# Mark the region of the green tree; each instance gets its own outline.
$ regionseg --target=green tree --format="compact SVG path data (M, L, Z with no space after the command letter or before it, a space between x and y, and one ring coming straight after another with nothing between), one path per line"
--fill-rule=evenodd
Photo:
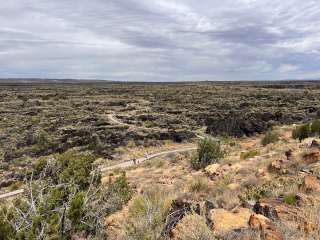
M221 144L217 141L216 141L211 138L206 138L204 139L199 141L198 146L197 153L198 154L191 159L191 164L193 168L198 170L199 169L204 168L209 165L217 162L221 160L225 155L225 151L221 148Z
M316 120L312 122L311 125L310 129L312 134L318 136L320 135L320 120Z
M310 133L310 126L309 124L305 124L301 126L294 129L292 133L292 137L295 139L299 139L299 141L303 141L302 140L309 137Z

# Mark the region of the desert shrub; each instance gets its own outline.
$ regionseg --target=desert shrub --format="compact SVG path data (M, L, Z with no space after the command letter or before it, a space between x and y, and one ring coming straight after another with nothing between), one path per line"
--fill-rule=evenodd
M310 130L312 135L319 136L320 134L320 120L316 120L312 122L311 125Z
M48 133L43 130L36 132L35 137L35 143L36 145L34 149L38 149L39 151L46 150L52 145L52 140L49 135Z
M0 239L7 240L15 239L14 238L15 234L14 230L7 219L7 210L4 206L1 210L0 208Z
M302 140L309 137L310 133L310 125L308 124L304 124L304 125L297 127L292 131L292 137L295 139L299 139L299 141L303 141Z
M300 141L306 138L314 136L319 136L320 134L320 120L314 120L313 122L305 124L295 128L292 132L292 137L295 139L299 139L299 141Z
M62 169L63 169L59 175L60 180L63 182L73 182L78 185L79 185L81 189L83 189L89 186L91 178L90 177L90 173L92 170L92 165L94 161L94 157L91 155L78 154L78 153L74 151L71 151L66 153L59 156L58 155L58 160L62 165ZM100 179L96 179L96 181L100 181Z
M267 132L263 138L262 137L261 143L264 147L265 146L271 143L275 143L275 142L279 141L279 134L277 132L273 131L268 131L270 132Z
M50 171L50 176L51 180L58 184L59 183L73 183L80 187L80 189L84 189L88 187L90 183L91 179L90 173L93 168L94 157L90 154L79 153L75 150L70 150L61 154L57 154L52 157L41 157L37 159L33 162L33 170L35 175L39 176L41 172ZM100 176L98 173L95 177L94 182L95 184L99 184L100 180Z
M143 194L134 199L132 204L129 209L129 214L127 219L125 223L124 234L124 239L130 240L135 239L147 240L158 239L160 238L162 228L170 206L172 199L162 191L160 189L156 188L147 191Z
M197 170L203 168L204 168L209 165L215 163L219 161L225 156L225 152L221 147L220 142L216 141L211 138L206 138L204 139L199 141L198 146L197 153L191 160L191 164L193 168Z
M77 193L76 193L72 200L71 200L68 212L68 216L72 223L77 229L83 216L85 211L84 206L85 208L85 202L84 204L85 196L83 192L79 192Z
M209 228L206 223L206 221L202 216L195 214L192 214L185 216L178 225L177 228L177 239L180 240L214 240L215 238L212 232Z
M32 162L32 166L34 174L39 175L41 171L45 168L48 158L46 157L40 157L36 159Z
M127 203L131 198L133 194L128 182L127 181L125 173L124 172L113 182L109 183L107 191L105 196L108 200L109 206L108 212L111 213L121 209L123 205Z
M248 150L250 151L243 152L240 154L240 158L243 159L247 159L252 158L258 155L259 155L259 151L257 150Z
M195 193L207 191L209 187L208 186L208 180L206 178L200 177L198 177L194 179L191 183L189 187L189 190L192 192L197 192Z
M96 171L92 171L93 158L89 155L79 153L74 150L48 158L40 158L35 164L37 171L32 174L26 184L24 197L17 199L7 211L5 208L0 207L0 239L6 239L1 237L2 231L7 236L14 236L10 239L70 239L72 235L79 233L87 237L88 236L95 239L105 239L106 235L104 219L109 214L113 213L130 200L132 192L124 174L114 180L116 181L109 184L107 189L102 189L100 185L100 174ZM14 226L13 230L10 226ZM10 216L5 218L3 216Z

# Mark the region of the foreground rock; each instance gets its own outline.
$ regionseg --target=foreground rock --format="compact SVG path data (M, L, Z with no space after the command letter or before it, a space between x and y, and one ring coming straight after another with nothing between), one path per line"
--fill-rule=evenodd
M274 199L262 200L256 203L253 209L256 214L260 214L273 221L280 221L280 222L297 229L300 229L307 234L311 233L317 229L316 225L312 221L308 216L305 211L306 208L311 208L313 205L313 200L306 195L301 194L296 196L296 205L290 205L285 203L280 199Z
M305 153L304 153L302 157L305 163L310 164L312 164L318 162L320 159L320 153L319 149L315 148L311 148Z
M302 189L308 193L309 192L316 191L320 191L320 181L317 176L311 175L306 175L304 178L302 186Z
M252 230L259 231L260 233L261 238L265 240L284 240L284 236L283 235L268 218L262 215L256 214L252 214L250 217L249 221L249 225Z

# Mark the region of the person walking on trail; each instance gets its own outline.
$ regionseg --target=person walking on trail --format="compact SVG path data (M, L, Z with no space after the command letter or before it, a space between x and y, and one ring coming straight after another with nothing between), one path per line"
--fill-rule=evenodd
M135 166L136 164L136 159L133 159L133 162Z

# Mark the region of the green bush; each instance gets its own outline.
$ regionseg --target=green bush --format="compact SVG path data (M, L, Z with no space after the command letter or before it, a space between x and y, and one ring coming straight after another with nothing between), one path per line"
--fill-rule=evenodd
M81 219L84 215L85 211L85 207L84 200L85 196L83 192L78 192L71 201L70 204L68 212L68 217L71 221L73 225L75 228L79 228L80 223Z
M36 131L35 138L35 144L33 146L33 150L36 151L44 151L51 147L53 143L53 141L50 136L46 131L42 130L37 132Z
M273 131L268 131L270 132L267 132L261 141L261 143L264 147L265 146L271 143L275 143L275 142L279 141L279 135L278 133Z
M2 208L4 209L0 209L0 239L5 240L9 240L14 239L15 234L14 230L9 223L6 218L7 212L6 208Z
M198 146L197 153L198 154L191 159L191 164L194 169L198 170L202 168L204 168L209 165L215 163L219 161L225 156L225 152L221 147L220 143L216 141L211 138L206 138L204 139L199 141Z
M295 128L292 133L292 137L295 139L299 139L299 141L303 141L302 140L309 137L310 133L310 126L309 124L305 124L301 126Z
M104 220L106 215L112 212L116 201L118 209L131 198L131 190L124 176L121 177L114 182L110 188L111 193L106 196L106 190L100 189L100 175L96 171L92 171L94 158L91 155L81 154L75 151L69 151L62 154L58 154L49 158L41 158L34 162L33 177L26 185L24 197L14 201L4 216L5 208L0 208L0 239L36 239L41 233L44 239L49 239L53 240L64 239L70 239L73 234L78 233L89 235L96 239L105 239L106 235ZM17 232L9 227L18 225L20 229Z
M43 172L48 163L51 168L46 170L50 172L50 177L53 182L57 183L72 183L78 185L80 188L82 190L88 187L92 178L90 174L93 169L93 163L96 159L90 154L86 154L80 153L74 150L70 150L61 154L57 154L50 158L46 157L41 157L33 162L33 170L36 176L39 176L41 172ZM100 175L96 175L93 183L96 185L100 184L101 176Z
M310 130L312 135L319 136L320 134L320 120L316 120L312 122L311 125Z
M113 204L110 207L109 212L112 213L122 208L122 206L128 202L131 199L132 195L132 191L127 180L124 171L115 181L109 184L107 192L107 196Z
M62 171L59 175L60 180L65 183L72 182L80 186L81 189L85 189L89 186L91 177L90 178L90 173L92 170L92 165L94 161L94 157L91 155L78 154L77 152L71 151L59 156L57 161L60 161L62 165ZM100 179L96 180L100 181Z

